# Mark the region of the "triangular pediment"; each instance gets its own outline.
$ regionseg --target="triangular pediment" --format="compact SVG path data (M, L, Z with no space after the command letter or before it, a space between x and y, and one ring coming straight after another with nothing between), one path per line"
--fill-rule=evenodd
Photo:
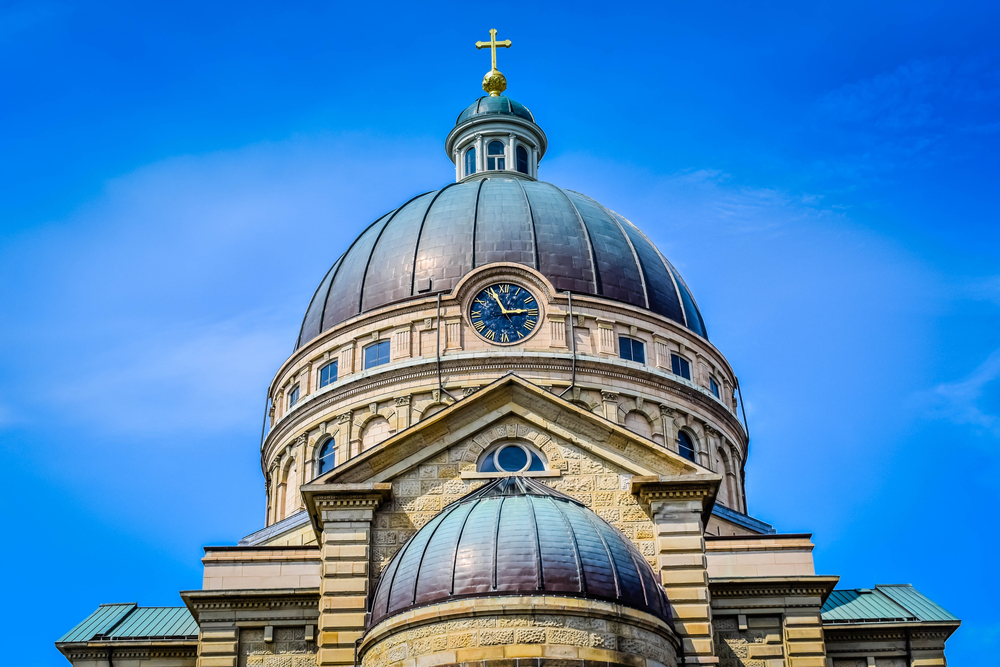
M311 484L370 483L390 482L405 475L427 461L447 459L465 471L481 452L498 440L515 438L529 441L544 452L551 461L559 460L564 466L566 456L604 462L624 475L673 477L715 475L710 471L655 442L651 441L511 373L386 440L315 480ZM559 476L559 469L553 469L553 476Z

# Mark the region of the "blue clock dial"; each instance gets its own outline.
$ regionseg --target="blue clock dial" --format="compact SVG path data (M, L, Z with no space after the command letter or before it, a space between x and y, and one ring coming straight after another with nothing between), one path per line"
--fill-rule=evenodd
M525 288L509 283L498 283L485 288L476 295L470 307L470 320L475 331L489 342L499 344L515 344L529 337L537 328L539 316L539 306L533 295Z

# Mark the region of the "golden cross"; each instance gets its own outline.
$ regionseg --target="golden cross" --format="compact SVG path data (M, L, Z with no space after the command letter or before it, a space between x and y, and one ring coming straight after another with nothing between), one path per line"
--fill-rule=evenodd
M496 71L496 49L499 47L507 48L511 47L512 42L510 40L498 41L496 39L497 29L491 29L490 32L491 38L489 42L477 41L476 44L477 49L482 49L487 47L491 48L492 60L492 69Z

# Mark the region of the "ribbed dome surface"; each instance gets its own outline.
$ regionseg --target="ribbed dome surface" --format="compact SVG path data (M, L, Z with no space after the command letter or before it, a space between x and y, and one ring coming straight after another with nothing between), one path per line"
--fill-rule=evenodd
M545 183L500 176L452 184L414 198L371 224L350 246L325 276L309 305L296 344L296 349L321 333L354 316L425 293L451 290L471 270L495 262L520 263L539 270L558 290L600 296L650 310L677 322L707 338L704 324L691 293L673 266L637 227L589 197Z
M474 117L488 115L510 115L519 117L535 123L534 115L523 105L505 96L483 96L478 99L462 112L456 120L456 126Z
M383 571L375 589L369 627L410 608L466 597L555 594L604 600L656 615L669 623L669 609L666 596L645 558L624 535L579 502L539 482L520 476L497 479L451 504L408 540Z

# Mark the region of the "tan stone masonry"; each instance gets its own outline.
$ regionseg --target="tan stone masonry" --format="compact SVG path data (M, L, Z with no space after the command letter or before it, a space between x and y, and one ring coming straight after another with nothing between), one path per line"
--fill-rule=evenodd
M676 664L676 637L663 621L649 614L606 602L554 596L471 598L445 604L418 608L390 618L369 631L359 646L362 667L415 667L477 662L484 665L496 661L530 658L631 665L635 667L671 667Z

